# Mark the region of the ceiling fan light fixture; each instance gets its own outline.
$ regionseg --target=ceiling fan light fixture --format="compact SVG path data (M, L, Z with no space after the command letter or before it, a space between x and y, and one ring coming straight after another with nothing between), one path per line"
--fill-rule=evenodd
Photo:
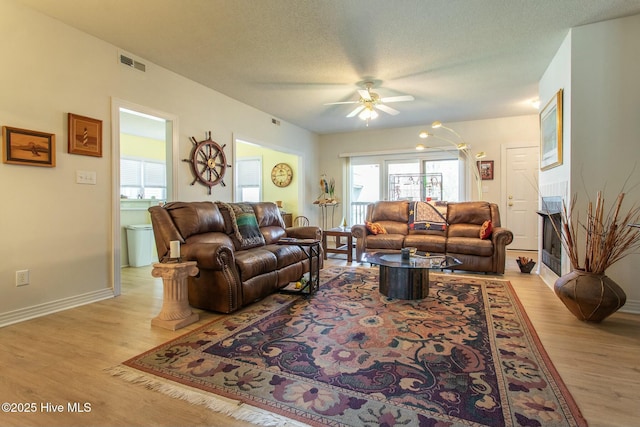
M358 116L359 118L365 121L376 119L379 115L373 108L369 107L366 107Z

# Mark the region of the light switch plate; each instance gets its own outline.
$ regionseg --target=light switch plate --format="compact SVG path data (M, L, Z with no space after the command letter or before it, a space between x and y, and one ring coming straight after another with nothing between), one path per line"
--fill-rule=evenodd
M77 184L81 184L96 185L97 180L96 179L96 172L94 171L85 171L77 170L76 173L76 182Z

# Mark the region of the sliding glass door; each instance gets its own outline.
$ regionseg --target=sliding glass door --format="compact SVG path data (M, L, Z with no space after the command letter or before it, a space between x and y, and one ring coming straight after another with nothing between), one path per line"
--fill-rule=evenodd
M422 153L418 156L405 154L380 156L358 156L349 158L349 183L351 190L349 196L349 224L364 224L367 204L381 200L439 200L455 202L465 199L464 176L465 170L463 162L458 158L458 152L454 150L450 151L443 150L438 152Z
M381 183L380 164L366 161L364 158L364 162L361 164L357 161L351 164L350 171L351 192L350 197L350 224L363 224L365 219L366 211L366 205L370 203L381 199Z

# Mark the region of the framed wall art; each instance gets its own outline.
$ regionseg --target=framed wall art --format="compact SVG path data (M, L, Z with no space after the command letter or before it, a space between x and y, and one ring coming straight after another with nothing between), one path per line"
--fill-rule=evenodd
M70 113L68 115L68 153L73 154L84 155L89 156L102 157L102 121Z
M561 88L547 104L540 113L541 151L540 166L541 170L546 170L561 165L563 161L562 156L563 153L562 144L563 125L562 127L563 114L562 107L563 91Z
M487 161L477 161L477 165L479 173L481 180L494 180L494 160L489 160Z
M3 162L10 164L51 167L55 167L55 134L4 126L2 127L3 139L2 149L3 155Z

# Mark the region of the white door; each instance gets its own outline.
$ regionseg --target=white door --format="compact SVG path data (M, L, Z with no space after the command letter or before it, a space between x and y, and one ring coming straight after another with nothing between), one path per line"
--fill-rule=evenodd
M512 231L514 236L513 242L506 249L533 250L538 250L538 216L535 212L538 208L538 167L539 147L535 146L528 147L507 147L505 151L506 211L503 217L502 225Z

